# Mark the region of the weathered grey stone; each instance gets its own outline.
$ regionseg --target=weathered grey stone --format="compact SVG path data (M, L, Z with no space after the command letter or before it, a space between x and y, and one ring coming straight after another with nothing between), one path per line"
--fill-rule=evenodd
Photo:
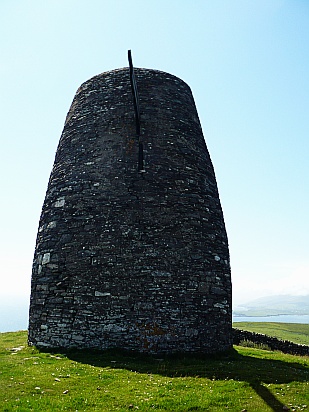
M50 260L50 253L44 253L42 260L42 265L47 264Z
M231 311L231 287L228 244L213 167L206 146L190 88L181 80L169 74L154 70L135 69L140 99L141 131L140 142L143 146L144 159L143 174L138 171L139 144L136 135L135 115L129 77L129 69L125 68L101 74L84 83L78 90L66 119L49 182L40 220L33 266L29 327L29 343L39 346L93 348L102 349L116 347L144 352L220 352L232 346Z

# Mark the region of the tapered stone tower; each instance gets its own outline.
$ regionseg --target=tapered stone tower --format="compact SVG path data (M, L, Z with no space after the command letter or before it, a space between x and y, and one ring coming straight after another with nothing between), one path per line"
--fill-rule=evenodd
M212 163L207 150L190 87L177 77L157 70L134 69L136 84L128 67L103 73L86 82L78 89L66 119L49 182L40 220L33 266L29 327L29 343L39 347L120 348L151 353L191 352L214 353L228 349L232 346L231 323L231 286L228 242Z

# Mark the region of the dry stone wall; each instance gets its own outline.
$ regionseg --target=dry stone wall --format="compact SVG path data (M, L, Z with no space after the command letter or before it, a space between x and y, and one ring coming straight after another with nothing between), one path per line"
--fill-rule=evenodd
M213 353L229 349L232 344L231 311L231 286L228 242L213 167L206 147L194 101L189 87L175 76L155 70L135 69L140 101L141 127L141 139L144 149L144 173L138 173L138 144L135 134L135 117L128 68L102 73L84 83L78 90L68 113L51 174L39 224L33 267L29 325L29 343L42 347L110 348L116 347L148 353L193 352Z
M279 339L275 337L267 336L268 335L233 328L233 343L236 345L243 345L250 346L250 344L265 346L274 351L279 351L290 354L294 355L309 356L309 346L295 343L290 341L284 340Z

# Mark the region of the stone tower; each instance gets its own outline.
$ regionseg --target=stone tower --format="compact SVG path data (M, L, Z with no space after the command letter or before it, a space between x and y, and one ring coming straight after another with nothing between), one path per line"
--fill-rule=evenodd
M33 266L29 326L29 343L39 347L120 348L151 353L193 352L214 353L228 349L232 346L231 323L231 286L228 242L212 163L206 147L194 101L189 86L175 76L156 70L134 69L139 98L137 108L130 82L130 69L124 68L103 73L90 79L79 88L69 111L58 147L46 194L39 225ZM140 121L138 133L136 123L137 109Z

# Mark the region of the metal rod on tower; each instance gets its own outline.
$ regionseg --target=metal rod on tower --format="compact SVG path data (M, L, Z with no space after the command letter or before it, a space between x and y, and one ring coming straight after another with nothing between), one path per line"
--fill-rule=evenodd
M130 79L133 98L136 126L136 134L138 142L138 171L141 173L145 172L144 168L144 164L143 143L141 142L140 135L140 120L139 99L137 85L134 73L134 69L133 64L131 50L128 50L128 56L130 71Z
M128 56L130 71L130 79L133 97L134 108L135 112L136 122L136 132L137 136L140 136L140 118L139 101L137 85L134 73L134 69L133 65L132 58L131 50L128 50Z

